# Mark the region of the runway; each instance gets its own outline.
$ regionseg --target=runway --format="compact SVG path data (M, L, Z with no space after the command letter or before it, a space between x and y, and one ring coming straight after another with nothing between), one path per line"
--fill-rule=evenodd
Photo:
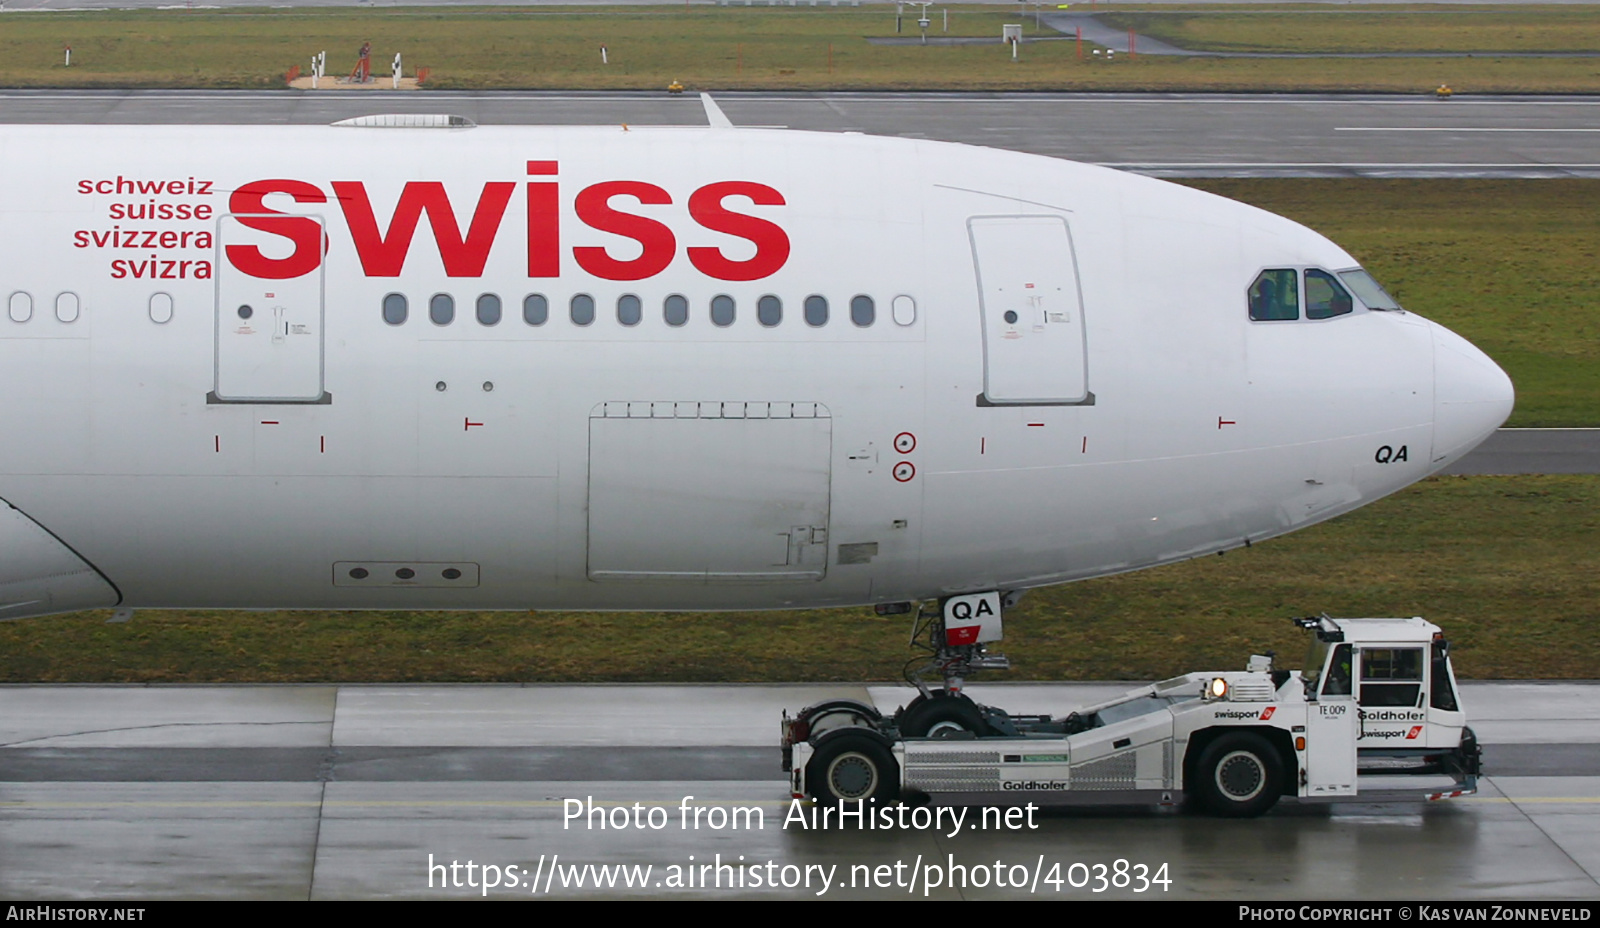
M1577 429L1500 429L1455 465L1445 470L1444 474L1518 475L1525 474L1600 474L1600 428Z
M1592 899L1600 889L1600 684L1483 683L1462 685L1462 699L1484 743L1489 773L1479 796L1441 803L1278 808L1260 821L1225 821L1138 808L1036 815L1033 828L812 831L790 821L776 744L779 713L829 696L865 697L891 709L910 691L892 686L0 686L0 895L9 899L270 899L631 898L825 898L1508 899ZM1018 711L1058 711L1124 689L1126 684L977 685L974 697ZM1170 885L1094 889L1093 867L1165 869ZM568 799L593 802L604 816L642 816L646 827L584 828L585 816L566 821ZM948 878L965 866L964 887L905 880L936 862ZM707 884L671 886L673 869L703 864ZM1042 882L1007 886L1024 873L1044 873ZM501 885L483 887L486 863ZM757 872L780 886L752 885Z
M1096 163L1160 177L1252 176L1467 177L1600 177L1600 97L1478 97L1437 100L1429 96L1309 95L980 93L749 93L717 93L716 98L735 125L860 132L978 144ZM12 91L0 91L0 123L179 124L321 124L373 112L453 113L486 125L529 124L706 125L699 99L662 93L279 91Z

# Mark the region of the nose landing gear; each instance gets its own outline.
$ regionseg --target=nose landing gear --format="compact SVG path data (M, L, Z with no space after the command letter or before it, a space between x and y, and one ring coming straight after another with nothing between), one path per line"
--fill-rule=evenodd
M1003 637L1002 609L1015 604L1019 594L992 592L946 598L936 608L919 610L913 625L911 645L927 653L919 666L917 657L908 662L905 678L920 694L895 714L895 723L904 737L959 738L1011 733L1012 725L1006 713L978 705L962 692L967 676L978 670L1009 669L1009 660L1002 655L989 653L987 645ZM935 675L942 681L935 686L927 682Z

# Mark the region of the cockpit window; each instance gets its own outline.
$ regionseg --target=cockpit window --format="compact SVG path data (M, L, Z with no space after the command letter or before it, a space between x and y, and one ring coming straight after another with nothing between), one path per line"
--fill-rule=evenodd
M1325 319L1353 312L1353 302L1347 290L1339 284L1331 274L1317 269L1308 269L1305 276L1306 294L1306 313L1308 319Z
M1276 269L1262 271L1248 290L1250 319L1257 321L1273 321L1294 320L1299 318L1299 302L1297 272L1291 269Z
M1382 311L1398 311L1403 308L1377 282L1369 273L1362 269L1357 269L1339 272L1338 276L1344 283L1368 309Z

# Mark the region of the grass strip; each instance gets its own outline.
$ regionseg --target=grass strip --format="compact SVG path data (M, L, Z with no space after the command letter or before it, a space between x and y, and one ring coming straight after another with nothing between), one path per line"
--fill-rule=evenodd
M427 66L432 87L460 89L661 89L675 79L697 89L1158 90L1426 92L1444 80L1460 92L1591 92L1600 89L1600 59L1197 59L1119 56L1113 63L1078 54L1074 41L1029 42L1016 63L998 40L1004 22L1022 21L1027 35L1057 35L1016 10L955 7L950 34L994 37L994 44L872 46L867 37L895 35L893 10L879 5L858 7L727 7L583 9L427 9L140 10L4 14L0 40L0 87L267 88L283 86L285 72L327 49L330 79L348 72L363 41L373 42L375 71L383 76L394 53L402 52L408 73ZM1306 17L1260 20L1272 28L1248 28L1257 18L1241 17L1192 40L1216 42L1225 34L1252 49L1302 50L1308 41L1341 51L1367 51L1378 34L1391 46L1426 50L1439 43L1441 30L1471 35L1480 20L1443 13L1398 20L1393 15L1352 13L1340 29L1295 29ZM1561 51L1597 46L1589 36L1600 28L1567 10L1537 8L1505 15L1527 23L1516 51ZM1127 20L1179 41L1167 15ZM904 20L902 36L917 35L914 18ZM944 36L942 14L929 35ZM66 45L73 48L71 67L64 65Z
M1105 23L1195 51L1288 53L1411 52L1590 52L1600 48L1600 18L1586 7L1534 7L1510 9L1436 8L1390 10L1308 7L1267 10L1211 9L1122 11L1101 16Z

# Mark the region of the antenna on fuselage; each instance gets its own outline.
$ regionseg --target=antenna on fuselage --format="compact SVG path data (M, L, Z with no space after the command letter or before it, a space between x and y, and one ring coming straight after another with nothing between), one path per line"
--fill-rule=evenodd
M700 97L705 111L709 126L713 128L734 128L733 124L708 93L701 92Z

